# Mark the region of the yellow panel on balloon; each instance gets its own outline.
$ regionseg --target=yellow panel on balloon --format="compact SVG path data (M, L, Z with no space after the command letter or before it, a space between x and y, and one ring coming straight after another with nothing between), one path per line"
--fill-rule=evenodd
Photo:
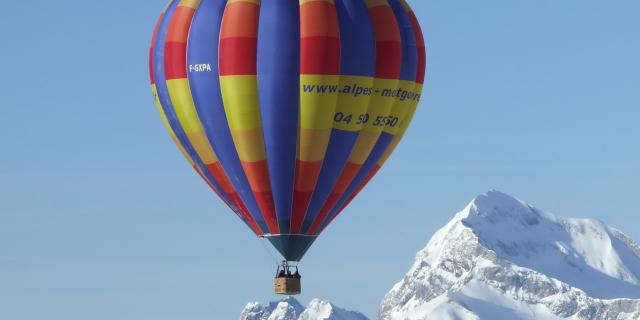
M257 75L234 75L232 76L220 76L220 83L225 110L230 129L233 130L252 130L262 127L257 86Z
M300 127L306 129L328 129L333 127L333 120L338 98L339 86L339 76L335 75L300 75Z
M160 114L162 122L170 136L180 151L187 160L193 167L194 161L188 154L176 136L168 121L167 117L158 98L156 85L154 84L152 87L152 91L154 98L155 104Z
M402 121L407 114L411 106L417 101L416 98L418 94L414 91L415 89L416 83L412 81L405 81L401 81L397 90L391 93L395 100L395 102L385 122L384 132L394 135L397 133Z
M333 128L346 131L360 131L366 123L370 120L370 116L367 112L368 106L374 90L373 85L374 80L372 77L352 76L340 76L339 95L336 109L333 121L334 121Z
M166 82L170 97L172 103L176 114L183 129L187 134L197 132L204 131L193 102L188 80L186 79L174 79L172 80L167 80Z
M395 98L391 94L398 89L399 84L399 80L391 79L382 79L376 78L374 81L372 98L371 98L367 112L369 119L363 130L369 132L375 132L380 133L385 125L386 118L391 111L391 109L395 102Z

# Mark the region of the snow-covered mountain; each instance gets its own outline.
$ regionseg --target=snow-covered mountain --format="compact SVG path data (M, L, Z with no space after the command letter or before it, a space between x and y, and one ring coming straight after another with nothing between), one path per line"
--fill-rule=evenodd
M418 253L411 269L405 276L383 299L379 313L379 320L429 319L446 320L497 319L522 319L623 320L640 319L640 245L616 229L611 228L596 220L562 218L542 211L498 191L491 191L478 197L433 236L426 247Z
M241 313L240 320L368 320L368 318L357 312L350 311L339 308L327 301L315 299L308 303L306 308L301 305L296 299L291 297L277 302L272 302L267 306L263 306L256 302L249 303Z

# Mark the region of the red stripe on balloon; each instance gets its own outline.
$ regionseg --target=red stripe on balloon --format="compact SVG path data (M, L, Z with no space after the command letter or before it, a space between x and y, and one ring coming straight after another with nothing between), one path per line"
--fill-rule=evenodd
M279 229L272 192L269 177L267 160L255 162L240 162L248 180L252 182L254 196L271 234L277 234Z
M187 78L186 63L186 43L180 42L167 42L165 45L165 72L166 80L183 79Z
M400 77L400 73L402 60L402 51L401 42L389 41L376 42L376 77L386 79L397 79Z
M321 226L329 214L336 205L346 191L348 187L361 169L362 165L351 163L347 163L344 168L339 179L336 183L333 190L325 202L325 203L319 213L314 220L311 226L307 232L308 235L312 235L316 233L317 228Z
M239 209L236 205L235 203L227 201L219 191L212 183L200 170L197 166L193 166L194 169L198 174L207 184L214 192L232 211L238 215L240 215Z
M229 195L230 198L238 208L239 212L241 216L258 235L262 234L261 229L248 211L241 198L231 183L219 161L213 164L205 165L214 178L219 184L222 189L222 191Z
M400 75L402 63L402 45L400 32L395 14L389 5L383 5L370 8L369 11L376 40L376 78L399 79Z
M301 39L301 61L300 72L303 74L338 74L340 66L340 41L338 38L330 37L312 37Z
M186 44L191 23L195 12L194 8L179 5L171 18L170 26L169 26L165 42L165 75L167 80L179 79L183 79L187 77L186 66Z
M300 177L296 181L293 195L292 222L291 224L292 228L291 233L300 233L309 204L312 197L316 182L321 171L323 162L322 161L308 162L297 160L296 173L296 177Z
M324 229L334 221L342 212L355 198L366 186L378 172L381 168L381 165L376 164L369 173L365 179L356 189L349 197L345 203L339 208L338 208L337 212L331 219L328 223L324 224L320 230L314 234L319 234L324 231Z
M220 40L219 53L220 75L255 75L257 72L257 38L227 38Z

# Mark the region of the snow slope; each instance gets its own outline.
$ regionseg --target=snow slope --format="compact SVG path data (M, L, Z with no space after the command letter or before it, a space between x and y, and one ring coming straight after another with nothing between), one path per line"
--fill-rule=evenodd
M312 300L305 308L294 298L291 297L277 302L271 302L268 306L263 306L256 302L249 303L241 313L240 320L368 320L368 318L359 313L342 309L335 306L329 302L317 299Z
M426 247L417 254L414 265L401 281L383 298L378 319L571 319L575 320L590 319L640 319L640 246L621 232L592 219L574 219L562 218L542 211L498 191L491 191L478 197L433 236Z

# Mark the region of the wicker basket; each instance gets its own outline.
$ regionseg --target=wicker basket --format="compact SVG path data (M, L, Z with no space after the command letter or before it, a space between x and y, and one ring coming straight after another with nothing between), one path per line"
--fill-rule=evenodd
M285 295L297 295L301 293L301 279L299 278L284 277L275 278L274 284L275 292L276 294Z

